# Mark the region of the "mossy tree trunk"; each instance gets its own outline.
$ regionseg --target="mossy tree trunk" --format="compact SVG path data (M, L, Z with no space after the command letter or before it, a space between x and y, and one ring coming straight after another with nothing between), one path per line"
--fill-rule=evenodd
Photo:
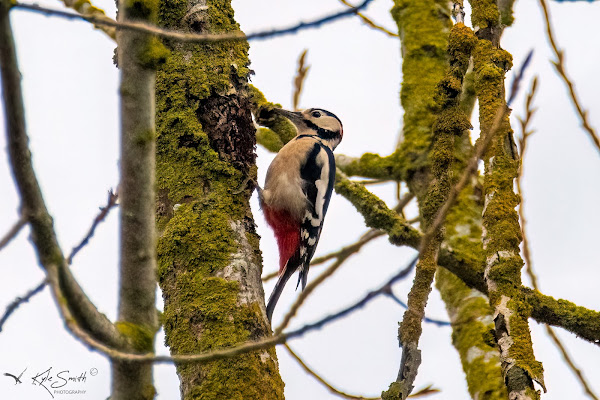
M402 43L403 79L400 98L404 111L403 140L396 152L401 175L418 199L421 217L425 228L432 220L445 196L439 188L446 171L436 178L436 165L450 164L455 177L459 176L472 150L469 137L465 129L466 116L459 103L460 86L453 88L453 84L459 86L468 65L468 52L458 60L454 58L474 39L463 29L457 31L451 38L453 42L448 45L448 33L451 22L448 2L434 0L418 2L396 0L391 13L397 22ZM491 311L483 294L472 290L450 273L438 271L437 286L447 307L453 328L453 342L459 353L471 395L475 398L484 395L490 398L500 399L506 396L500 370L499 353L487 333L492 326L483 322L491 319ZM451 252L457 251L476 260L481 259L481 205L478 201L477 188L470 186L462 193L447 219L444 249ZM412 289L411 296L417 298L425 305L437 259L437 249L443 239L438 234L428 250L432 253L427 267L416 272L426 284L419 284L420 296ZM438 148L447 151L454 148L453 154L436 161L434 139L437 130L444 133L439 124L445 124L457 136L454 145L450 142ZM417 342L420 335L420 315L404 321L399 332L401 343L408 341ZM386 394L391 399L405 395L405 386L393 385ZM449 58L454 61L447 78L443 80ZM439 83L441 92L436 106L435 88ZM406 378L401 370L397 382ZM437 136L444 138L438 131Z
M247 56L248 45L244 40L202 45L166 43L171 51L169 59L157 75L157 184L158 194L157 219L159 232L158 255L158 274L164 300L163 324L168 345L172 354L198 353L230 346L269 335L270 329L266 318L261 277L262 267L258 240L249 203L252 187L247 180L256 178L255 155L255 130L251 116L248 89L249 62ZM183 399L283 399L283 383L279 375L275 349L271 348L205 364L177 365ZM159 7L159 22L162 26L183 31L220 33L239 30L229 1L196 1L162 0Z
M528 320L531 310L518 289L521 285L521 268L523 264L519 248L522 238L518 215L515 209L519 203L519 197L514 191L514 179L518 176L519 158L506 108L504 81L505 73L512 67L512 56L498 45L502 29L501 18L502 14L496 2L488 0L471 0L474 26L479 28L477 32L478 40L473 57L477 96L479 100L479 108L482 136L488 134L499 115L503 117L488 149L483 158L485 163L483 226L482 238L485 258L485 278L491 305L494 311L495 336L500 350L503 373L510 399L538 399L539 395L533 384L534 379L543 386L543 365L534 358Z

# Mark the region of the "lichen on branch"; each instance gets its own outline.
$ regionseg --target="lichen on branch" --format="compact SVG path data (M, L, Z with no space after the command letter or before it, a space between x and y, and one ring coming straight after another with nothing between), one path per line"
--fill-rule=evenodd
M543 385L543 370L541 364L534 357L528 323L531 309L522 298L520 270L523 264L520 254L521 231L516 210L520 198L513 192L513 184L518 172L519 159L506 112L488 150L483 157L485 163L483 229L483 246L486 259L484 275L491 304L494 310L495 334L500 349L503 372L510 397L520 396L524 399L538 399L540 394L534 389L532 379ZM472 1L474 15L473 20L480 27L477 45L473 54L476 88L480 106L480 123L483 137L489 131L499 109L506 108L504 82L505 72L511 67L512 59L510 54L498 47L501 28L499 20L501 14L494 1Z

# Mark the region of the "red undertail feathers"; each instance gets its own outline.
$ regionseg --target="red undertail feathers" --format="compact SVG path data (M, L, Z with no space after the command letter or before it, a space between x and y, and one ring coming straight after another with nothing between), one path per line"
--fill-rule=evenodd
M300 223L295 220L287 210L275 210L265 207L263 209L266 220L273 230L277 240L280 256L280 263L279 274L282 274L283 271L287 262L298 248L300 240Z

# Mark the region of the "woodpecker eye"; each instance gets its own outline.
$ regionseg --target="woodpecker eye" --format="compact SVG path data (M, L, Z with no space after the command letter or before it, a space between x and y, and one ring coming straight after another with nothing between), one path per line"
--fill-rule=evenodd
M313 111L311 114L313 117L318 118L322 115L321 114L319 111Z

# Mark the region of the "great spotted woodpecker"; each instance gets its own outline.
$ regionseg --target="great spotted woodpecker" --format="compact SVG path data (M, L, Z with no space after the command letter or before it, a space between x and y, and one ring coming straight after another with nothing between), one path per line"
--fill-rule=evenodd
M332 113L322 109L312 108L298 113L279 109L274 110L289 119L297 129L297 136L285 145L279 152L268 169L264 188L259 191L259 200L267 222L273 230L279 247L280 259L279 278L267 304L267 315L270 322L276 304L286 283L295 271L299 270L298 286L302 281L302 289L306 287L309 264L317 245L334 186L336 171L333 151L342 139L343 129L341 121Z

